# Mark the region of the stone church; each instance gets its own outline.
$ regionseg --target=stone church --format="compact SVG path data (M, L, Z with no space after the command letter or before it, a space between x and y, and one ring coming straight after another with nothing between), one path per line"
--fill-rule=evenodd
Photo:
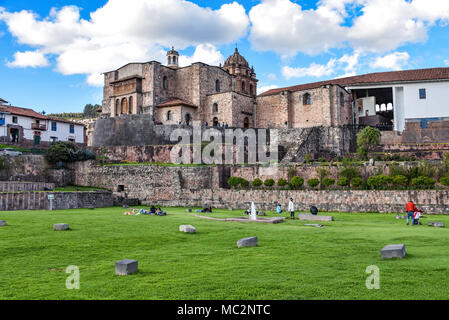
M104 97L102 112L103 117L118 117L131 114L151 114L156 123L161 123L165 125L178 124L191 124L192 120L201 121L202 125L227 125L231 127L255 127L257 84L256 74L254 70L236 48L234 53L227 59L223 66L211 66L204 63L198 62L186 67L179 67L179 53L172 48L167 54L167 66L155 61L144 63L130 63L116 70L105 73Z

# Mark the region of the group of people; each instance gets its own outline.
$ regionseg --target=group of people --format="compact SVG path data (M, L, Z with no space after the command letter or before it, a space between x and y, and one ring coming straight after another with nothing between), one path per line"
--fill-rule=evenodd
M130 211L124 213L124 215L152 215L163 216L168 215L160 208L156 208L155 206L151 206L150 210L140 209L138 212L137 209L133 209Z

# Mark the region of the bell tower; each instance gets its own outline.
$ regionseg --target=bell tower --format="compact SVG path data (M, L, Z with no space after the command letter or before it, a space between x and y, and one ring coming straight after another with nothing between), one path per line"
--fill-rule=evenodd
M168 61L167 62L167 66L173 68L179 68L179 53L173 49L175 48L173 46L171 50L167 52L167 57Z

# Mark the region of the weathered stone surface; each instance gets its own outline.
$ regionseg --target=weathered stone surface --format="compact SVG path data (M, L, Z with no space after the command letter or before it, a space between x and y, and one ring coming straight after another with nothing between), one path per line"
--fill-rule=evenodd
M196 233L197 231L195 227L191 225L182 225L179 227L179 231L187 233Z
M299 221L300 220L318 221L334 221L334 220L333 216L323 216L308 214L298 214Z
M6 226L6 221L4 220L0 220L0 226Z
M261 211L256 214L259 216L266 216L266 213L262 211Z
M381 254L383 259L397 258L402 258L406 256L406 249L404 244L395 244L393 245L388 245L384 247L381 251Z
M438 227L444 227L444 223L442 222L429 222L428 224L429 226Z
M119 261L115 263L115 274L118 275L122 276L127 275L138 272L138 261L134 260L125 259Z
M54 224L53 229L56 231L64 231L69 230L69 224L59 223L58 224Z
M247 247L254 247L258 245L258 238L256 237L246 237L248 238L241 239L237 241L237 246L238 248Z
M304 226L311 226L315 227L320 228L324 227L324 225L318 224L304 224Z

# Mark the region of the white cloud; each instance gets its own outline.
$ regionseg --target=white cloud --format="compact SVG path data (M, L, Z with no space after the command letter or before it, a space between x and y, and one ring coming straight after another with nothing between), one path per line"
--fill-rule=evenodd
M42 19L30 11L10 12L0 9L0 19L6 23L9 31L20 43L36 49L42 55L55 55L57 64L56 70L64 74L85 74L89 83L93 85L102 85L100 73L114 69L131 61L139 61L158 60L165 63L165 54L164 49L173 46L180 50L190 46L197 46L198 56L204 55L210 59L213 55L206 42L214 45L232 42L246 35L249 25L249 20L242 5L235 2L223 5L218 9L203 8L189 1L177 0L109 0L104 6L91 13L88 20L82 19L77 6L67 6L60 9L52 9L48 17Z
M294 68L287 66L282 68L282 73L284 77L288 80L292 78L309 77L307 76L313 77L317 77L328 76L334 73L336 71L334 70L336 63L336 59L331 59L326 65L322 65L313 63L308 67L300 68Z
M445 26L449 21L449 1L445 0L323 0L319 1L316 9L304 10L300 5L288 0L264 0L251 9L249 15L252 24L250 32L250 39L255 49L265 51L275 51L281 55L295 56L298 52L313 54L348 45L359 51L368 51L381 53L395 50L403 44L423 42L427 40L429 28L439 22ZM356 8L361 14L352 16Z
M268 85L266 86L262 86L257 88L257 94L261 94L267 91L278 88L280 87L276 85Z
M408 62L410 58L409 54L406 52L394 52L394 53L386 55L386 56L376 58L371 64L372 69L373 68L379 68L393 70L401 70Z
M181 67L189 65L195 62L202 62L211 65L217 66L224 61L224 58L220 51L218 51L214 45L210 44L201 44L196 47L195 51L191 57L181 55L179 59L179 64Z
M275 74L271 73L267 75L267 78L270 80L276 80L277 76Z
M444 64L448 66L449 66L449 60L444 60Z
M49 65L49 63L47 59L43 53L38 51L27 51L23 52L16 52L14 55L14 61L6 63L8 67L14 68L21 67L21 68L28 67L36 68L37 67L44 67Z
M325 76L330 76L334 74L339 71L344 72L344 74L338 77L350 76L354 75L359 67L359 60L362 54L356 50L352 55L348 54L343 55L342 57L338 59L334 58L330 59L326 65L313 63L308 67L294 67L286 66L282 68L282 73L284 77L288 80L292 78L311 77L315 77L319 78Z

